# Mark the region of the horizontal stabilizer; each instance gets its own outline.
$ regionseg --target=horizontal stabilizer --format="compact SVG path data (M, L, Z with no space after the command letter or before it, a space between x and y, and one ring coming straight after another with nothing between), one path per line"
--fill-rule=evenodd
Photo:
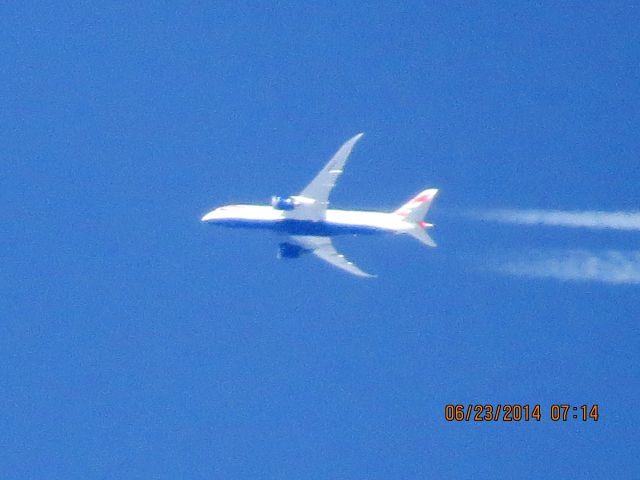
M422 228L421 226L417 226L417 227L413 229L408 231L407 233L415 238L422 243L428 246L432 247L436 247L437 245L433 239L427 234L426 229Z

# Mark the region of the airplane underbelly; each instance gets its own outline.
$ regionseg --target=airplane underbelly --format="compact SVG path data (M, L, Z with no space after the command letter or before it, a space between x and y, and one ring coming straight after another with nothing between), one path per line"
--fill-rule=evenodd
M384 232L388 230L377 226L326 222L322 221L313 221L289 219L276 220L238 219L230 219L226 221L216 221L218 225L234 228L267 229L289 234L294 235L329 236L353 234L372 234Z
M274 229L293 235L331 236L353 234L374 234L384 231L374 226L353 224L348 224L334 223L322 221L311 221L287 219L281 221L274 225Z

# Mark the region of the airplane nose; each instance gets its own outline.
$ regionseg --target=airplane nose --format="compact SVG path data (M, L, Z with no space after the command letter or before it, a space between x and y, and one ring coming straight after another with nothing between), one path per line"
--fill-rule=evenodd
M204 215L201 219L202 222L206 222L210 221L215 218L215 211L211 211Z

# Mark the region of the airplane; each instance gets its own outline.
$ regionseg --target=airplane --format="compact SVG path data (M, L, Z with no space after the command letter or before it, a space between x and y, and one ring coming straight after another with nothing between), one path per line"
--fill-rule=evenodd
M303 254L309 253L351 274L363 277L374 277L359 268L336 251L330 237L343 234L364 234L385 233L408 234L427 246L437 247L426 231L434 225L423 221L439 189L432 188L423 191L393 212L360 211L329 209L329 196L338 179L355 144L364 134L360 133L344 143L320 172L297 196L272 196L271 205L228 205L217 208L204 215L200 221L211 224L237 228L248 228L269 229L289 237L279 244L278 258L297 258Z

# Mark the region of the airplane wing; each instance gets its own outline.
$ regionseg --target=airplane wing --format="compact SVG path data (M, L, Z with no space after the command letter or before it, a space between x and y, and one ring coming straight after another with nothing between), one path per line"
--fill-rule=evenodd
M330 238L326 237L310 236L291 236L292 241L315 255L321 259L335 266L352 274L363 277L372 277L374 276L363 271L336 251L332 243Z
M291 217L315 220L319 220L323 219L329 203L329 197L331 192L344 168L346 162L355 144L363 135L363 133L359 133L342 145L333 157L309 184L305 188L298 196L312 200L312 202L302 205L292 212Z

